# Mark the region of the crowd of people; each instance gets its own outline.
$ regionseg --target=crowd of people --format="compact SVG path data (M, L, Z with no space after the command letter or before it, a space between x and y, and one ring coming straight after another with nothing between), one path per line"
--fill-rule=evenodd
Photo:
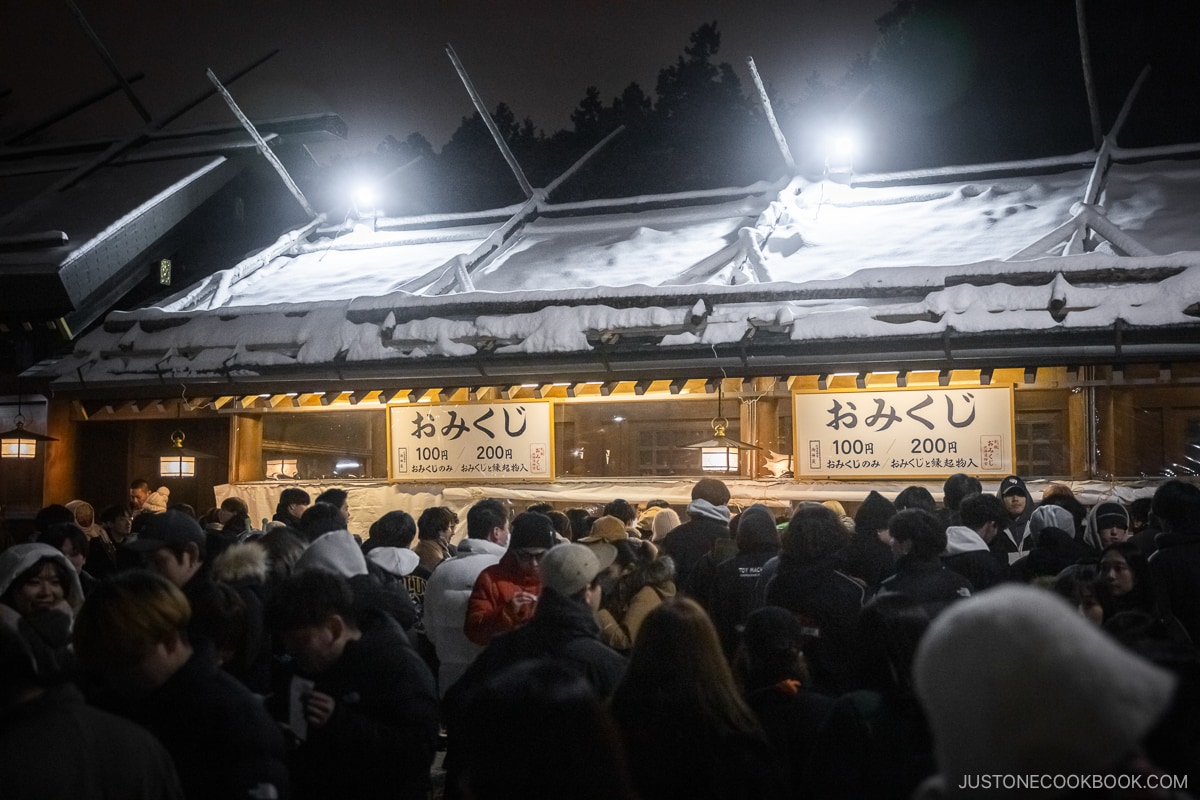
M1052 485L1036 503L1022 478L1009 475L992 495L971 475L948 478L941 503L925 488L910 487L890 499L872 490L850 516L837 501L738 508L720 479L697 480L686 508L614 499L602 508L558 510L544 503L519 511L503 499L480 499L460 517L447 507L387 512L370 524L365 540L351 533L348 491L283 489L273 519L256 527L243 500L231 497L202 515L135 480L127 500L99 511L83 500L41 510L34 540L0 550L0 796L7 798L619 798L930 798L1021 791L1031 776L1051 776L1035 787L1039 796L1187 797L1200 751L1200 488L1175 479L1128 506L1114 499L1085 507L1066 486Z

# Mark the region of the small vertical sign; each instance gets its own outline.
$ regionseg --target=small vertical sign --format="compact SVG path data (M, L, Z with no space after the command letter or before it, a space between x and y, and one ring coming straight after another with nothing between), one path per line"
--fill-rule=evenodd
M172 261L169 259L161 259L159 266L159 281L161 285L168 286L172 284Z

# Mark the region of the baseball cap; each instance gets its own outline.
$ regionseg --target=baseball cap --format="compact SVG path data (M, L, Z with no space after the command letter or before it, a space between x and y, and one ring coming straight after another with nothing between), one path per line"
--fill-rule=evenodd
M616 557L616 549L611 545L600 542L588 546L572 543L558 545L548 550L541 562L540 573L543 586L567 597L575 595L592 583L596 576L613 563Z
M1005 477L1000 486L1000 496L1003 497L1015 493L1026 494L1027 490L1024 481L1017 475Z
M150 552L164 547L181 548L190 543L196 545L204 554L206 541L204 532L196 520L182 512L169 510L161 513L151 514L141 525L137 538L124 545L137 552Z

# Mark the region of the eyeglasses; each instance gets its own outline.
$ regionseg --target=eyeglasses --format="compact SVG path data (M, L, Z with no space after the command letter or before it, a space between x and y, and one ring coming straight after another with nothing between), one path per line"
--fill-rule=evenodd
M539 562L545 555L547 551L543 549L535 550L530 550L523 549L514 551L517 558L522 561L531 562Z

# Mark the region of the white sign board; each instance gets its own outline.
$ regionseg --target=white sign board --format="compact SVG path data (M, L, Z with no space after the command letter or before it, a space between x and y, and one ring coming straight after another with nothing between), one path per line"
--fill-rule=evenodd
M794 395L795 465L797 478L930 477L962 472L975 476L1004 476L1013 473L1014 435L1012 387L966 387L807 393Z
M553 480L553 413L550 401L521 401L517 402L442 405L432 404L393 405L388 407L389 479L396 481L434 481L467 480L491 482L505 480Z

